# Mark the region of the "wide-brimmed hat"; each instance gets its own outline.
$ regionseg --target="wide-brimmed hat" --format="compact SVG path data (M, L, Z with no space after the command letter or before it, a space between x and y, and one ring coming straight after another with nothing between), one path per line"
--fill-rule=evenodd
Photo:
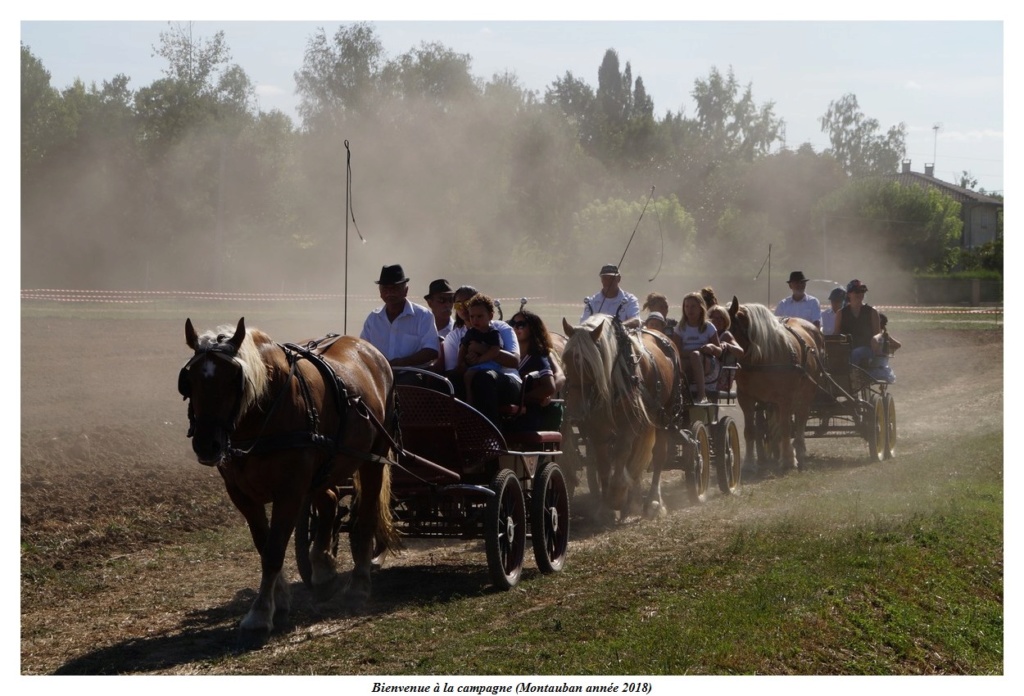
M602 276L619 276L620 274L617 265L607 264L601 267L600 274Z
M379 285L395 285L408 282L409 278L405 274L401 265L396 264L383 266L379 278L375 283Z
M805 277L802 271L792 271L789 277L788 283L799 282L807 282L808 279Z
M840 287L836 287L830 292L829 296L829 300L841 299L845 299L847 294L845 290Z
M426 301L432 296L439 293L448 294L454 294L454 290L446 279L438 279L430 282L428 293L423 297Z
M856 291L863 292L867 292L868 289L866 285L862 283L859 279L852 279L847 285L846 291L848 294Z

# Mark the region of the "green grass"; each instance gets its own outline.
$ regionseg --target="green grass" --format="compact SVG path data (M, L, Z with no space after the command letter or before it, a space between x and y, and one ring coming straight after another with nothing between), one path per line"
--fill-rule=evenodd
M398 616L372 616L366 629L346 633L342 657L339 640L311 639L300 648L269 659L250 655L228 670L304 673L619 675L748 674L816 675L1001 674L1003 670L1003 505L1000 439L988 435L964 439L953 446L855 472L817 472L762 484L758 493L683 514L606 533L594 548L574 552L561 575L531 577L511 592L424 602Z

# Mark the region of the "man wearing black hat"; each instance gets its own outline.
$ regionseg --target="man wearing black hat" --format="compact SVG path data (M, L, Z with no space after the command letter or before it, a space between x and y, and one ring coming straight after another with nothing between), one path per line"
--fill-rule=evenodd
M619 288L621 277L616 265L608 264L602 267L600 274L602 289L591 297L585 298L584 302L585 306L581 319L581 323L594 314L604 314L617 317L626 328L635 328L640 326L640 305L636 296Z
M790 275L788 284L792 292L791 296L785 298L779 302L775 309L775 315L781 317L799 317L812 323L820 329L821 324L821 309L819 301L814 297L805 293L807 280L802 271L793 271Z
M433 361L438 355L439 341L433 315L430 310L407 300L409 278L405 275L402 265L383 266L378 282L379 294L385 305L372 311L366 318L360 336L379 349L394 367L405 366L421 367Z
M451 331L454 326L453 308L454 298L454 290L446 279L438 279L431 282L427 293L424 297L428 307L433 315L438 335L441 340Z

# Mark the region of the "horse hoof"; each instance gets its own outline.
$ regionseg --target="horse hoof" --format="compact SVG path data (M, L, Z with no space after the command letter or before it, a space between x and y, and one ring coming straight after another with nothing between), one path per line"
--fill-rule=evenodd
M271 632L269 628L255 629L250 629L240 628L238 635L238 644L241 650L257 650L263 648L269 640Z

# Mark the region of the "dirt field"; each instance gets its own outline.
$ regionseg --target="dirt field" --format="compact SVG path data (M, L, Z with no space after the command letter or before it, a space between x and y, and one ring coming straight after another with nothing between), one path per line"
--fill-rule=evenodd
M128 651L134 640L184 633L197 626L223 625L225 637L244 612L258 578L258 562L253 551L241 543L214 558L195 559L181 544L186 534L220 525L243 526L242 519L228 502L217 472L197 464L186 436L186 408L175 389L177 372L189 354L183 339L183 320L80 320L23 318L21 340L21 670L24 675L90 670L84 654L100 662L105 645ZM949 431L1000 429L1003 416L1003 356L1001 331L920 331L899 333L904 346L895 362L901 453L943 437ZM810 456L864 458L867 447L859 440L809 440ZM117 558L149 559L147 574L119 577ZM138 671L163 672L161 665L176 664L180 674L191 659L163 656L147 670L144 654L138 655ZM439 549L423 551L433 562L442 563L456 551ZM282 327L264 327L280 340L300 340L302 336L272 333ZM73 577L72 581L52 582L56 574ZM189 641L178 641L173 649L188 650ZM288 573L296 575L289 557Z

